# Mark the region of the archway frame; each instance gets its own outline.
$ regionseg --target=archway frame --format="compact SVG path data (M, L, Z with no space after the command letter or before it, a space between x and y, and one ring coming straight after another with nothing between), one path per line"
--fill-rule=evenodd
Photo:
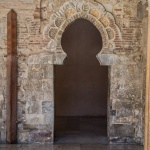
M49 7L49 1L45 1L41 2L41 30L43 37L43 41L46 41L43 43L47 43L47 48L48 53L53 54L53 65L62 65L67 55L64 51L61 45L61 42L62 36L67 26L68 26L75 21L75 20L80 18L85 19L91 22L99 31L102 37L103 46L99 53L96 56L101 65L109 66L114 65L120 63L120 61L118 58L117 54L115 53L116 45L115 40L122 40L121 32L119 26L118 26L114 17L109 11L107 11L103 5L99 3L95 2L92 3L88 2L87 4L86 0L83 0L79 2L78 0L73 0L63 4L57 12L50 14L43 8L45 8ZM108 90L108 99L107 106L108 122L109 122L110 106L110 101L109 88ZM107 125L108 135L109 137L109 123ZM108 76L110 76L110 68L109 71ZM54 130L54 123L53 125L53 132ZM54 87L53 89L53 94L54 92ZM53 138L54 136L54 131L53 133ZM53 140L54 142L54 137Z
M112 65L119 61L118 60L117 56L114 51L115 51L116 44L115 46L115 40L117 39L121 40L122 39L120 29L118 25L117 25L114 17L111 13L106 10L102 4L94 2L95 3L87 3L87 2L83 0L81 1L71 1L67 2L56 12L50 15L44 15L45 11L41 12L41 17L42 21L41 26L41 30L43 35L43 39L47 41L48 43L47 47L54 55L54 64L58 64L59 65L63 64L64 59L68 56L66 54L63 50L61 45L61 41L62 35L68 25L69 25L77 19L82 18L87 20L94 24L99 31L102 37L103 45L102 49L96 56L99 61L101 65ZM41 10L45 10L43 8L48 5L48 1L41 3L41 9ZM45 18L44 17L44 16L50 16Z

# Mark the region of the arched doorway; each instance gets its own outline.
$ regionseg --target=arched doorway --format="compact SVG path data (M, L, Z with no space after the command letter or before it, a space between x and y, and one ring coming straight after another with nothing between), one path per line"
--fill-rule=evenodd
M105 136L107 138L107 105L108 83L108 67L104 66L101 66L96 58L96 56L102 48L102 38L99 31L97 29L92 23L84 19L76 19L72 24L68 26L63 34L61 43L63 50L67 53L67 58L64 62L64 65L60 66L55 65L54 70L55 80L54 78L55 104L55 136L56 142L63 142L72 141L77 142L83 140L88 142L89 137L93 137L92 139L96 141L101 140L97 138Z

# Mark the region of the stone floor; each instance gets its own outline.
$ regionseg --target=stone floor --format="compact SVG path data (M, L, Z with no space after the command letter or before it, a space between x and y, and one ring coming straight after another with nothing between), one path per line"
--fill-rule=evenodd
M111 145L95 144L64 144L48 145L30 145L26 144L20 145L22 144L14 145L5 145L1 144L0 146L0 150L143 150L143 147L142 146L134 145Z
M107 136L107 118L101 117L103 118L97 117L56 117L55 122L55 143L60 144L87 144L85 143L92 144L106 144L108 143Z

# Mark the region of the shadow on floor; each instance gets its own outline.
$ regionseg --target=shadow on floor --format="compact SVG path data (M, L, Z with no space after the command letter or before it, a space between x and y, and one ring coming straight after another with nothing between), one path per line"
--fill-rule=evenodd
M42 144L40 145L36 144L28 145L30 144L25 144L19 145L21 144L15 145L6 145L2 144L1 146L0 144L0 150L143 150L145 149L141 146L133 145L110 145L94 144L60 144L50 145L46 144L42 145Z
M108 144L107 135L107 118L93 117L56 117L55 120L55 143L60 143L65 144L63 143L70 144L83 144L87 143L90 144L99 143L104 144Z

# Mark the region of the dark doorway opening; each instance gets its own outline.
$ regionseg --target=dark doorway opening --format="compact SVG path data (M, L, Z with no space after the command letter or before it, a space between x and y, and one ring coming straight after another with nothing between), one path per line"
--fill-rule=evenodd
M62 39L62 49L66 52L67 56L66 60L64 61L64 65L60 66L56 65L54 68L55 79L54 83L55 99L55 142L66 143L79 143L102 142L102 137L107 137L107 106L108 84L108 67L104 66L101 66L96 58L96 56L102 48L102 38L97 28L90 22L84 19L78 19L68 26L63 34Z

